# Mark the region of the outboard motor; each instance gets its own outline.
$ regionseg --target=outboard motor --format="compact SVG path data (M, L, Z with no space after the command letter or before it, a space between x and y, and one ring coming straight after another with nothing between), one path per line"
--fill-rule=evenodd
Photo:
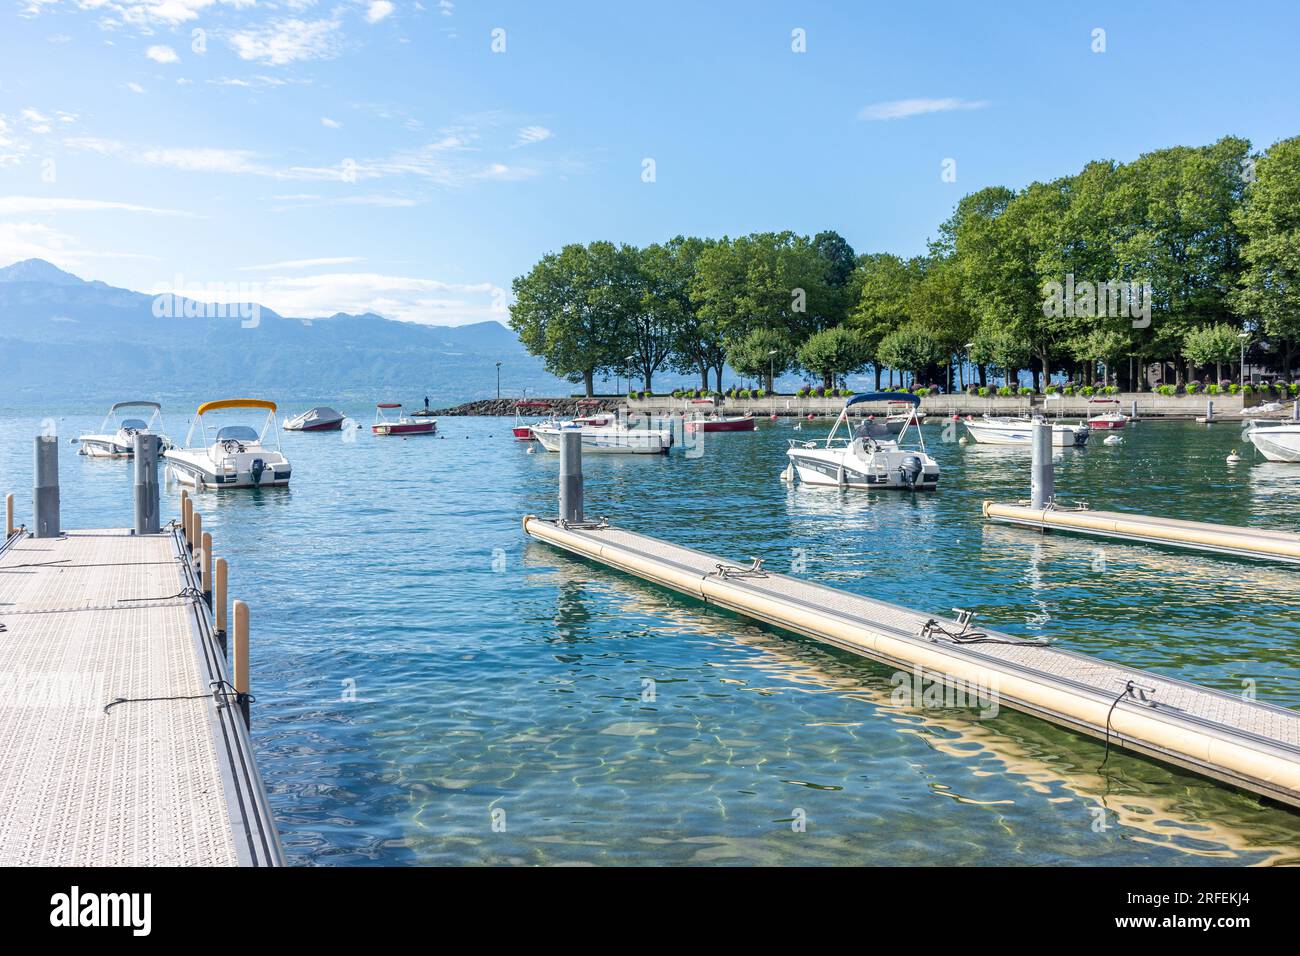
M252 480L254 485L259 485L261 480L262 475L265 469L265 463L263 459L259 458L254 458L251 464L251 472Z
M923 463L918 455L907 455L899 466L900 475L908 484L909 489L913 489L923 473Z

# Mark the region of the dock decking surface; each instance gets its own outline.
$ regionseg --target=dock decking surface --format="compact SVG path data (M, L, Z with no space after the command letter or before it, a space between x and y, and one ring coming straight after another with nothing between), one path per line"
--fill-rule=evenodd
M223 666L176 534L133 536L124 530L77 531L55 539L16 538L0 555L0 865L263 865L281 862L281 853L237 707L213 695L213 682L226 679Z
M529 533L571 551L704 599L710 603L795 630L869 657L902 666L924 659L927 668L951 674L982 674L1007 705L1234 784L1300 807L1300 712L1287 709L993 631L977 620L971 626L997 643L955 644L923 637L922 628L932 619L956 632L957 622L774 572L756 576L720 576L718 564L736 568L740 563L617 528L559 528L554 522L529 517L524 524ZM1072 714L1055 711L1042 700L1076 701ZM1153 702L1147 704L1124 693L1130 680ZM1256 774L1224 765L1255 768Z

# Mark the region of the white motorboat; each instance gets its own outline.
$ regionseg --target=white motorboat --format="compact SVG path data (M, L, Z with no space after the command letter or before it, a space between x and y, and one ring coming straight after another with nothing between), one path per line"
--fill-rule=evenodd
M926 420L926 415L909 408L900 409L899 406L906 406L911 403L899 401L892 401L888 403L889 409L884 420L893 434L899 434L908 424L914 412L917 425L923 425Z
M916 409L920 402L919 397L905 393L860 393L849 398L824 442L791 440L787 452L789 464L781 476L785 480L797 479L805 484L836 486L843 488L886 488L916 490L932 490L937 487L940 471L938 463L926 453ZM896 435L887 421L870 419L863 421L853 431L848 423L848 409L857 403L877 401L906 401L912 406L907 421ZM915 427L917 443L910 445L903 443L910 427ZM846 437L835 437L843 425Z
M123 401L111 406L101 426L99 433L82 435L78 438L79 454L99 458L132 458L134 451L134 435L139 434L160 434L164 448L169 442L161 433L161 404L151 401ZM124 409L152 409L148 419L118 414Z
M1266 425L1253 421L1244 434L1264 456L1268 460L1274 462L1300 462L1300 424Z
M168 477L198 489L284 486L288 484L291 476L291 465L280 450L274 402L255 399L228 399L204 403L198 407L183 448L170 448L164 454ZM266 417L260 429L244 423L212 423L204 417L212 413L231 409L267 411ZM275 448L268 447L266 443L269 435L274 435Z
M339 431L345 418L344 414L328 406L316 406L298 415L285 419L282 426L285 430L294 431Z
M1030 445L1032 441L1032 426L1043 419L1017 418L996 418L986 415L979 419L966 418L965 424L971 438L978 443L1006 445ZM1054 447L1074 447L1086 445L1091 430L1088 425L1075 425L1052 422L1052 443Z
M562 433L577 430L581 432L583 454L667 454L673 443L671 430L648 428L630 427L618 421L614 413L600 413L565 421L551 421L531 426L532 436L549 452L559 452Z

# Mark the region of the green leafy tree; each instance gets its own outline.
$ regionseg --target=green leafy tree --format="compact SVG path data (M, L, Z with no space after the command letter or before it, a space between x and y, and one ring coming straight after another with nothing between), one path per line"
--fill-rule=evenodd
M799 346L797 353L798 364L810 372L821 376L825 387L833 387L836 377L860 370L868 361L870 356L861 337L854 331L843 325L813 334Z
M913 288L919 282L923 272L923 261L919 258L906 261L890 253L864 255L859 259L849 287L856 290L856 301L850 311L847 323L861 338L869 360L874 366L876 390L880 390L882 368L887 365L879 356L880 343L888 334L904 325L909 319Z
M919 323L910 323L885 335L878 348L878 356L885 365L899 370L912 372L914 379L926 369L941 362L944 356L944 347L929 330Z
M1275 143L1255 164L1253 181L1247 187L1242 205L1234 212L1234 221L1246 241L1241 255L1246 266L1233 299L1234 308L1240 315L1258 319L1264 332L1279 350L1281 371L1289 378L1300 337L1300 136Z
M785 333L780 330L759 328L753 330L740 340L731 344L727 353L727 363L741 376L763 380L769 392L774 391L774 375L781 375L792 367L794 352Z
M610 288L618 281L620 254L611 242L595 242L586 247L573 243L543 257L527 275L515 278L511 287L516 300L510 309L510 325L529 352L543 358L548 372L573 382L582 382L587 396L594 394L594 376L619 366L618 334L627 303Z
M1198 327L1188 332L1183 338L1183 354L1193 366L1216 365L1216 382L1222 380L1222 368L1224 363L1229 363L1238 356L1240 345L1237 328L1224 323Z

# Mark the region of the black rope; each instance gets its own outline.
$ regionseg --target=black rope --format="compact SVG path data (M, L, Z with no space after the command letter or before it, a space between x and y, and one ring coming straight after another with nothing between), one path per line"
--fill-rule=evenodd
M186 695L136 698L118 697L104 706L103 712L107 713L112 707L126 703L153 702L171 702L202 699L212 697L220 703L241 705L246 702L251 703L256 701L255 695L238 692L227 680L216 680L209 685L213 688L209 693Z
M1115 698L1109 708L1105 724L1105 747L1103 760L1098 767L1098 772L1102 771L1108 761L1110 745L1111 717L1116 706L1126 695L1132 695L1135 686L1132 680L1128 680L1124 688Z
M197 588L192 586L185 586L178 594L164 596L131 598L117 598L118 603L174 600L178 599L187 598L193 600L201 599L203 596L202 592Z
M921 637L936 643L945 640L961 645L986 644L998 644L1020 646L1047 646L1051 644L1050 640L1040 639L1034 640L991 637L984 631L967 630L964 624L962 630L955 632L946 628L935 619L931 618L921 628Z
M59 559L45 562L35 562L10 565L0 569L3 571L8 571L20 568L44 567L62 564L66 564L70 559Z

